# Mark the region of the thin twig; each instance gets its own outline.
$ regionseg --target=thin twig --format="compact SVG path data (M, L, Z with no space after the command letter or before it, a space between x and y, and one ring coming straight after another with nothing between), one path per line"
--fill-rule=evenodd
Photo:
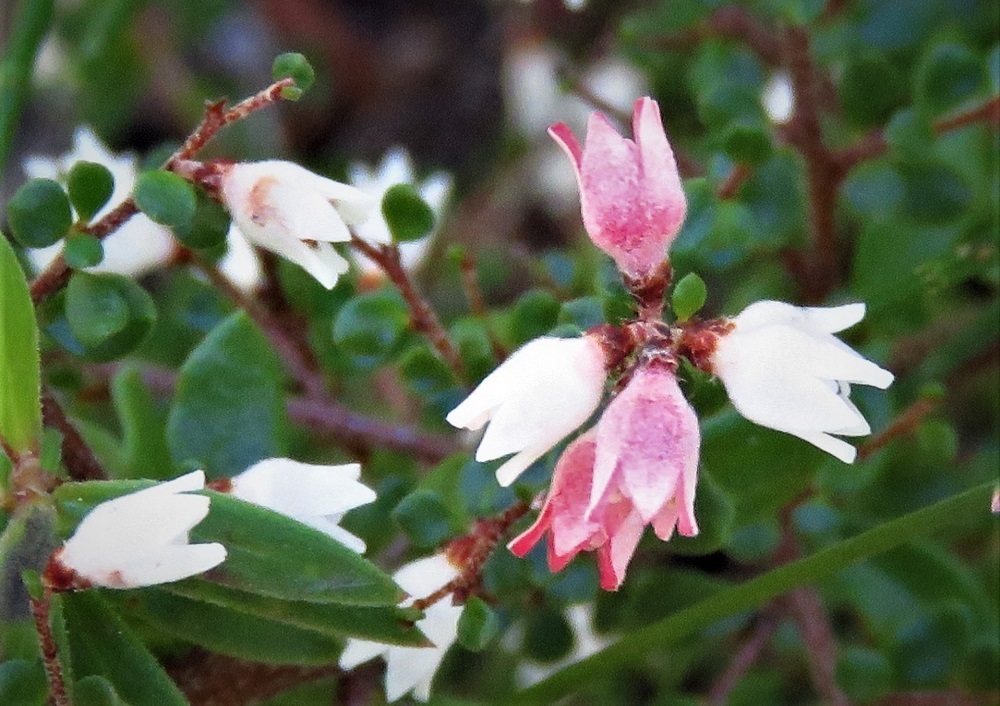
M70 421L56 399L47 391L43 391L41 399L42 414L45 425L58 429L62 434L62 443L61 454L62 460L71 478L76 481L100 480L108 478L106 473L87 444Z
M244 311L263 331L299 385L307 396L321 399L327 397L328 393L324 378L315 355L306 342L292 335L277 316L255 299L247 296L237 287L215 266L200 258L195 257L193 261L196 267L208 278L210 282L238 307Z
M837 683L836 674L837 646L818 592L812 587L801 587L790 592L787 597L790 612L805 645L813 684L824 703L836 706L848 706L850 702Z
M869 457L892 441L913 432L925 418L929 414L939 406L940 400L928 398L920 398L904 410L883 430L870 438L858 448L858 459L862 460Z
M466 251L462 255L459 265L462 278L463 287L472 314L483 322L494 357L500 362L504 361L509 353L493 333L493 329L489 322L488 313L479 283L476 258Z
M717 191L717 197L721 200L728 200L734 198L739 190L750 176L752 172L750 166L740 163L735 165L726 179L719 187Z
M708 705L713 706L724 706L728 701L731 693L756 661L780 624L779 613L771 605L762 614L752 633L731 661L722 675L713 686L708 695Z
M402 264L398 247L393 244L387 245L372 245L356 235L352 234L350 243L360 252L378 265L403 296L409 310L411 323L414 329L426 337L432 346L461 382L467 382L465 368L459 352L454 346L436 314L423 296L416 288Z
M835 284L838 276L839 262L835 223L835 209L842 172L824 143L818 111L820 78L811 56L809 35L805 29L792 27L787 29L784 42L786 58L795 97L794 114L782 131L784 139L799 151L805 161L809 200L810 232L813 252L811 266L806 268L807 277L800 279L800 283L810 300L821 301Z
M782 48L773 31L758 20L748 11L741 7L731 6L722 8L711 15L708 21L709 28L715 35L742 40L764 63L772 67L780 65L782 61Z
M48 587L44 587L42 599L29 598L32 615L39 640L45 671L49 686L49 695L51 702L57 706L70 706L58 653L58 648L51 627L50 619L51 591Z
M246 117L257 110L268 106L280 100L283 89L294 85L294 79L287 78L276 82L257 94L246 99L229 110L225 110L225 100L207 104L205 114L200 124L188 137L183 145L164 163L163 168L169 170L176 161L190 159L209 143L222 127ZM32 300L36 305L64 287L69 280L70 270L60 253L50 264L31 284ZM100 240L107 237L139 211L135 203L130 196L96 222L85 229L87 233Z
M352 450L363 451L374 448L386 449L410 455L421 461L435 463L462 449L451 436L428 433L415 426L393 424L359 414L332 400L300 397L291 397L286 400L286 409L292 421L324 435L326 440ZM157 366L146 366L141 369L142 380L156 393L166 395L172 394L176 384L176 372ZM113 377L119 366L112 364L89 366L87 370L100 377L102 384Z
M835 152L833 156L840 170L845 174L861 162L882 156L889 151L889 145L882 129L875 129L855 144ZM936 121L932 126L934 133L940 135L976 122L991 121L995 128L1000 129L1000 96L995 96L982 105Z

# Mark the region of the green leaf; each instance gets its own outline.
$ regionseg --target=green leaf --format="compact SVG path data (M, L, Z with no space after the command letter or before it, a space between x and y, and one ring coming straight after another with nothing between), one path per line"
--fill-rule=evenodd
M853 125L860 127L868 127L883 123L906 98L905 76L881 53L865 53L859 56L849 57L839 84L840 101L846 116Z
M553 702L570 693L578 694L588 682L620 666L649 659L651 655L722 619L757 606L798 586L813 583L841 569L952 524L969 527L968 516L983 512L994 487L990 482L893 520L731 588L719 592L644 628L631 632L628 637L562 670L512 697L509 702L524 703Z
M935 136L931 122L926 115L909 107L896 113L885 128L885 137L891 151L902 160L917 163L923 162L931 151Z
M102 242L89 234L81 233L71 233L66 239L63 251L63 256L68 266L74 269L83 269L100 264L104 257L104 250Z
M364 606L282 600L236 590L203 579L195 578L174 583L157 590L199 601L332 637L352 637L390 644L415 647L427 646L428 641L413 624L420 614L412 609L402 609L395 606Z
M278 359L265 339L245 313L237 312L227 318L208 334L192 352L180 370L167 426L168 446L177 465L193 464L204 469L211 478L231 476L244 470L258 460L287 455L287 424Z
M197 204L193 218L187 223L175 225L173 229L175 236L186 246L193 249L210 249L224 246L230 226L230 217L227 211L218 203L199 190L197 194Z
M983 63L972 51L963 45L952 43L942 43L932 47L917 70L915 78L916 97L924 110L932 115L939 113L960 105L971 98L985 92L988 82Z
M449 335L458 350L469 377L473 382L480 381L494 369L496 362L488 331L484 322L474 317L465 317L454 322L450 328Z
M227 548L228 556L222 564L205 575L205 579L240 591L287 600L371 606L391 606L403 598L401 591L387 575L364 558L318 530L267 509L218 493L206 491L211 499L209 515L190 532L191 542L219 542ZM96 505L105 500L148 487L150 483L142 481L92 481L84 483L65 483L52 493L60 514L60 528L68 532Z
M557 323L561 307L560 302L550 293L537 289L526 292L518 299L513 308L511 319L511 334L515 344L519 345L525 343L550 331Z
M870 702L880 698L889 692L893 682L891 666L884 656L878 652L867 649L854 647L843 650L839 656L836 668L837 683L853 701Z
M67 478L67 473L62 464L62 454L63 434L57 429L49 427L43 430L39 460L39 465L47 472L57 477Z
M176 476L176 469L167 443L166 428L167 417L166 412L157 408L156 402L143 381L139 369L134 366L125 366L116 373L111 384L112 399L122 427L122 450L129 473L129 477L165 480Z
M39 339L34 310L25 276L9 243L0 232L0 439L16 452L37 450L41 432Z
M164 171L149 171L138 176L133 192L133 197L139 209L155 222L172 227L189 225L195 215L197 204L195 192L191 184L175 173Z
M718 488L712 480L707 476L700 479L695 500L695 513L699 527L699 534L694 537L677 536L668 545L669 551L682 555L705 555L719 550L728 542L732 534L735 515L734 503L727 493Z
M412 391L421 396L427 397L454 389L456 384L454 374L442 360L421 343L410 348L400 357L398 365L401 375Z
M74 706L128 706L128 704L120 698L109 680L97 675L91 675L80 680L74 685L72 690Z
M773 151L773 145L770 132L761 124L744 121L738 121L728 126L723 136L723 148L727 156L736 163L754 166L762 163L769 159Z
M185 706L187 701L163 670L155 658L132 632L118 614L112 610L98 591L88 590L75 593L60 594L57 599L62 603L66 621L74 669L80 680L93 674L106 678L122 698L133 704L155 704L159 706Z
M476 652L482 651L498 633L500 626L499 618L490 606L477 596L472 596L465 603L458 625L458 642L467 649Z
M970 185L953 169L947 164L936 162L925 162L918 164L901 164L899 169L904 185L903 205L909 216L916 220L932 224L942 224L953 220L967 212L971 204L973 195Z
M35 248L48 247L64 237L72 224L72 215L69 200L63 189L57 182L47 179L31 179L19 188L7 205L8 224L15 239L24 247Z
M85 161L79 161L72 166L67 177L67 188L70 200L80 220L88 222L94 217L109 200L113 194L114 188L114 177L108 168L101 164Z
M139 346L149 333L156 320L156 307L150 295L132 279L118 274L77 272L71 277L65 293L65 320L55 320L46 330L67 350L88 360L104 362L124 356Z
M396 184L387 189L381 201L381 211L395 242L405 242L418 240L430 234L435 224L435 216L433 210L426 204L413 186L409 184Z
M45 674L44 668L40 662L31 662L15 659L0 663L0 704L8 704L12 706L45 706L48 699L48 685Z
M51 553L59 546L55 536L56 515L50 505L36 502L21 506L15 511L0 538L0 621L9 621L28 618L30 614L27 590L23 581L22 573L28 570L42 571Z
M698 274L692 272L684 276L675 286L671 297L672 307L678 320L682 322L687 321L703 307L707 297L707 288L704 282Z
M333 327L333 339L336 345L355 358L356 363L363 367L371 367L384 361L396 348L409 326L409 315L404 302L395 290L360 294L347 302L340 310Z
M272 76L275 81L290 77L294 80L297 91L283 91L282 96L287 99L298 100L302 93L307 90L313 85L315 78L314 69L304 55L300 53L290 52L277 56L272 65Z
M527 619L523 642L523 648L527 656L541 662L554 662L566 656L572 647L574 639L573 632L562 611L550 606L545 606L532 612Z
M451 515L439 495L431 490L419 489L404 497L392 512L392 517L415 546L427 548L438 546L451 535L453 523Z
M335 663L342 649L341 640L309 631L155 589L145 589L109 598L126 614L152 626L163 633L219 653L242 659L273 664L317 665Z

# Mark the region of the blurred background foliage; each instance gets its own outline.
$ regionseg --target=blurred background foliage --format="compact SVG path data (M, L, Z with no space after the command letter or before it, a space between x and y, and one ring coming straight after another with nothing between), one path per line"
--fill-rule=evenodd
M499 619L499 632L480 652L453 648L437 680L434 704L494 701L563 663L802 553L806 554L998 476L1000 468L1000 151L1000 5L994 0L754 0L731 6L714 0L592 1L575 13L557 1L383 0L81 0L57 3L11 140L0 195L5 203L22 181L18 167L25 156L63 154L77 125L89 125L115 151L134 151L154 166L198 123L206 98L247 96L268 83L271 60L282 51L302 51L316 67L316 84L300 101L256 114L222 133L205 156L290 159L338 179L352 161L377 162L392 145L406 146L423 175L443 168L455 176L455 194L417 281L439 312L473 382L494 369L498 355L550 330L566 333L629 316L629 301L613 265L585 241L570 168L543 132L548 123L567 120L577 131L594 105L627 125L632 99L647 93L657 98L685 180L690 215L671 254L676 278L696 271L709 286L704 316L734 314L758 298L810 303L867 302L867 318L847 335L851 345L898 375L889 392L859 388L854 396L876 433L848 467L794 438L751 425L732 410L717 382L684 370L684 389L701 416L704 439L697 511L703 534L662 543L647 536L619 593L601 593L589 554L552 576L539 552L519 561L501 548L486 565L483 589ZM308 342L340 406L311 414L268 342L252 327L233 324L231 301L180 263L141 279L157 311L150 335L124 361L115 353L81 364L59 302L42 312L44 377L113 478L166 478L196 463L214 477L232 475L259 458L284 454L306 461L363 460L365 482L379 490L377 503L351 512L343 524L368 542L369 556L388 569L467 531L471 521L509 507L516 493L496 486L489 467L472 461L442 420L465 390L408 322L405 303L391 286L350 275L329 293L296 267L267 257L261 301ZM894 704L918 692L954 703L995 703L1000 661L1000 551L995 520L984 505L940 533L843 570L814 587L822 603L798 605L793 597L718 622L635 664L590 675L579 704L694 704L712 700L730 661L755 635L764 634L760 655L726 697L731 704L828 702L815 672L818 659L851 702ZM167 608L154 597L113 604L196 702L210 703L211 688L192 679L199 667L220 687L250 659L258 695L273 705L378 702L378 666L337 677L336 648L233 612L227 622L197 621L205 604L171 599L179 630L149 616ZM30 656L23 623L6 622L0 657ZM555 452L514 490L528 498L546 486ZM462 283L471 267L479 281L487 310L471 308ZM25 2L2 3L0 37L11 48L13 20ZM0 674L28 689L39 671L19 662ZM380 426L382 436L350 432L333 413ZM421 435L423 448L384 442L391 432ZM795 95L799 112L782 115L781 91ZM567 607L593 605L574 623ZM818 623L828 631L826 642L807 630Z

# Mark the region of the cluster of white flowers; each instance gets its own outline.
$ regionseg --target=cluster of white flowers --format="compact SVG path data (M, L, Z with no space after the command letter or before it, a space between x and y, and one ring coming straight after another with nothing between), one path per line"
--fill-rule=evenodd
M91 588L132 589L177 581L209 571L226 560L227 550L220 543L190 543L189 532L209 514L211 500L208 494L194 494L206 489L205 473L199 471L97 504L82 520L71 537L53 554L46 572L58 590ZM346 511L375 501L375 491L360 482L360 464L327 466L307 464L284 458L264 459L225 482L208 484L239 499L272 510L318 530L358 553L365 552L364 542L338 525ZM456 641L461 608L444 599L427 608L417 626L433 644L427 647L397 647L361 640L350 640L340 660L346 670L380 655L387 656L386 691L388 700L396 700L413 689L416 698L427 701L433 676L450 646ZM457 576L459 571L442 553L407 564L394 574L394 581L413 598L430 595ZM400 605L409 606L414 600L410 598Z

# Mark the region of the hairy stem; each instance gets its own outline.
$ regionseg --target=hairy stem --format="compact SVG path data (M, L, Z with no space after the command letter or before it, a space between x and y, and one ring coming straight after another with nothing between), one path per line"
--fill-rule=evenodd
M38 637L49 687L49 694L51 701L56 706L70 706L55 639L51 627L50 617L51 599L51 590L45 586L41 599L30 597L30 606Z

